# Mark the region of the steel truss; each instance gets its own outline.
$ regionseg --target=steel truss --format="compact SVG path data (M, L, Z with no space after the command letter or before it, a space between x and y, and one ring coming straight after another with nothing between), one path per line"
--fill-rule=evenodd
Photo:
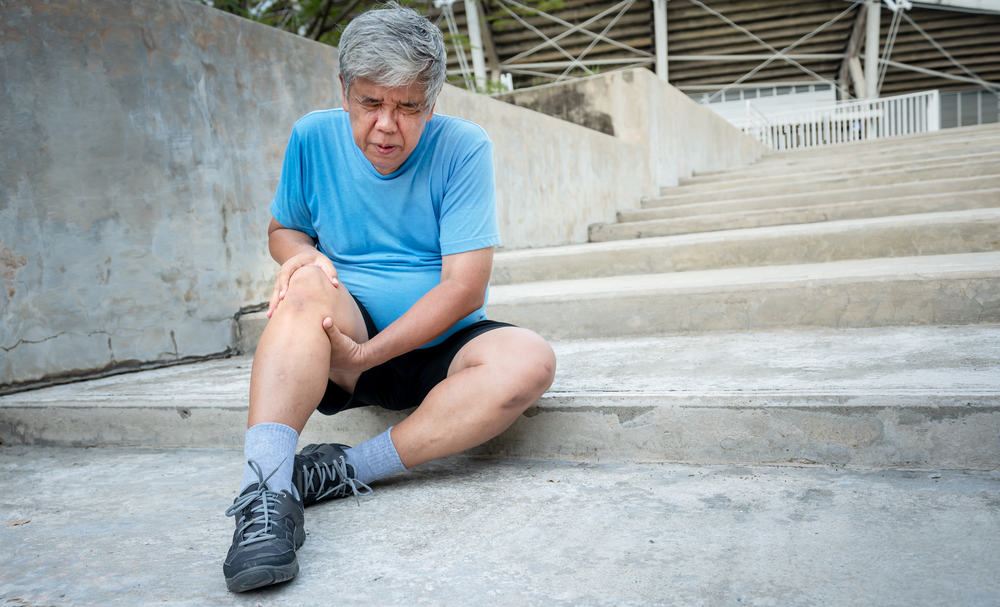
M958 61L906 13L911 6L909 0L845 0L847 7L837 15L780 50L709 5L710 0L653 0L655 44L660 47L655 54L616 40L609 33L637 0L620 0L579 24L573 24L550 13L528 6L517 0L492 0L506 15L540 39L535 45L505 60L493 62L492 80L499 80L502 74L536 76L556 83L593 75L599 71L626 69L637 67L655 67L659 76L668 81L667 62L710 62L761 61L758 65L732 82L681 88L685 90L713 90L709 98L716 99L732 89L746 88L749 79L775 61L793 66L805 74L810 82L829 83L845 99L877 97L890 67L978 85L994 92L1000 92L1000 83L985 81ZM685 55L667 55L666 4L671 1L690 3L742 33L762 47L763 53ZM441 9L455 45L459 68L449 73L462 75L468 88L487 90L482 38L479 32L479 1L464 0L473 65L471 70L462 44L451 6L455 0L435 0L436 6ZM896 34L904 21L917 31L936 49L963 73L954 74L891 60ZM794 53L796 48L851 13L854 13L854 28L843 54ZM841 67L837 77L826 77L804 66L801 61L841 59ZM541 17L564 28L556 35L548 35L527 21L525 14ZM586 48L574 54L565 48L564 39L575 34L581 34L591 39ZM883 46L880 50L879 11L883 6L894 13ZM616 58L589 58L590 54L598 43L614 46L624 53ZM531 61L533 55L554 50L562 59ZM599 32L591 25L610 16L610 20Z

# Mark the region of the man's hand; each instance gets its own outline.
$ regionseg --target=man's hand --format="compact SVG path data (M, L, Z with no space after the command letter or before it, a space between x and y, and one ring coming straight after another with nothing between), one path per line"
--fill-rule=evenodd
M332 285L339 288L336 269L330 259L317 250L313 249L295 255L283 263L278 273L266 315L269 319L281 300L283 299L288 287L291 277L295 271L302 267L311 265L320 268L329 279Z
M341 332L334 323L333 318L325 317L321 323L331 343L331 351L330 368L343 371L364 371L371 367L366 361L364 344L360 344Z

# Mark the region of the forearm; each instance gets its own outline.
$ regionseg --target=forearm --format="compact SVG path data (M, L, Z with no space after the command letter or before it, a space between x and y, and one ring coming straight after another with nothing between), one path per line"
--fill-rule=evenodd
M314 240L305 233L280 226L275 223L269 228L268 237L269 251L273 259L281 264L302 251L316 250Z
M483 303L484 291L467 285L457 280L445 280L425 294L404 314L367 342L363 344L365 367L370 368L417 348L439 336L460 320L478 309Z

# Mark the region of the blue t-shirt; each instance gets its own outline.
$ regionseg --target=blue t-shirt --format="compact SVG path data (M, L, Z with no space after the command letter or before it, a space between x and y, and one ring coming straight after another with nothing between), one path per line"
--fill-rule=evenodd
M306 233L318 242L318 249L332 260L341 282L363 303L380 331L407 311L419 298L441 282L442 256L494 246L500 244L496 214L491 140L479 126L462 119L435 114L427 124L415 149L400 168L387 176L377 172L354 142L347 111L336 109L309 113L295 124L287 148L279 184L270 211L281 226ZM487 317L482 307L427 345L437 344L456 330Z

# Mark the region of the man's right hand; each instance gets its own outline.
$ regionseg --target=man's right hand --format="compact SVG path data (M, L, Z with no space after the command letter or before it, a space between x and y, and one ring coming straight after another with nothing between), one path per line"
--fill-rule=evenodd
M328 257L316 249L312 249L297 254L285 261L278 272L273 292L269 304L266 315L269 319L278 305L285 295L291 278L295 271L304 266L315 266L321 269L328 278L333 286L339 288L340 284L337 278L337 271L332 262Z

